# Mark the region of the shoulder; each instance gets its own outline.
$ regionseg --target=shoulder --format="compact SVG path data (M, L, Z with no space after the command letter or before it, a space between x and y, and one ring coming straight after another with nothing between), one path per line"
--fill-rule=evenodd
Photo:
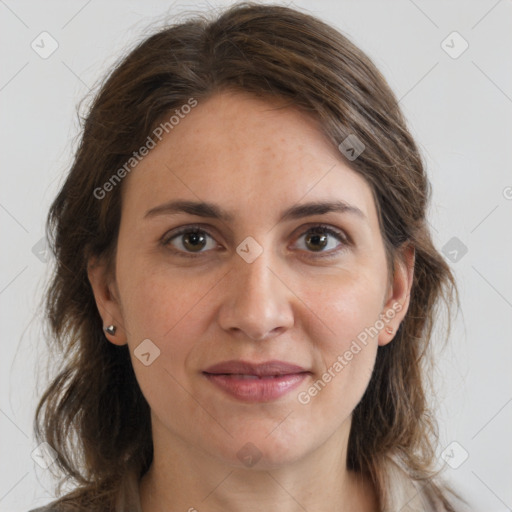
M384 467L383 510L389 512L399 510L403 512L447 512L451 510L458 512L472 512L468 506L455 492L445 485L443 481L437 478L418 481L412 478L397 459L389 458Z

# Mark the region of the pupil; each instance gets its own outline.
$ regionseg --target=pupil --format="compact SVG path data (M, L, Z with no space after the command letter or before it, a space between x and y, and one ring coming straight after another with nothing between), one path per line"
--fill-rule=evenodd
M189 233L185 235L185 241L184 245L188 248L195 250L201 249L204 245L205 241L204 237L200 234L196 233Z
M306 244L315 251L321 250L323 248L327 245L327 236L324 234L312 234L308 235L306 240ZM319 249L317 244L321 245ZM310 243L312 243L313 247L310 246ZM317 247L314 246L317 245Z

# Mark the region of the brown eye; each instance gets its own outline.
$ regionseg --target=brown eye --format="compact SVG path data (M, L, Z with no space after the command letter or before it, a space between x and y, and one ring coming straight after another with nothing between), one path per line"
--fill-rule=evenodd
M310 249L314 251L321 251L327 246L328 242L328 235L322 234L318 234L314 233L312 234L308 234L305 239L306 246Z
M186 233L182 235L182 241L183 245L187 250L194 251L200 251L206 244L206 238L203 234L194 232L195 233Z
M185 255L200 255L207 252L208 250L217 248L218 246L212 236L202 229L192 227L188 227L169 234L163 237L162 242L163 246L171 246L174 251L178 254Z
M333 256L350 244L347 236L342 232L329 227L321 225L317 225L310 228L299 237L297 242L299 249L303 250L307 253L316 253L320 257Z

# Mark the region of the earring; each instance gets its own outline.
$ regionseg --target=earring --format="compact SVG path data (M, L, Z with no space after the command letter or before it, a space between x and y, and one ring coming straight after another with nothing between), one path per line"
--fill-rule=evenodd
M117 329L115 325L110 325L105 327L104 328L105 332L111 335L115 335Z
M385 331L386 331L387 334L392 335L394 331L395 330L391 327L386 327Z

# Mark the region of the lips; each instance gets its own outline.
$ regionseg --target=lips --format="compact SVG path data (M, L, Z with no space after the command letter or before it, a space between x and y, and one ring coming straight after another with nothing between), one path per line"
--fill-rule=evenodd
M274 400L284 395L299 385L311 372L300 366L280 361L272 361L256 364L233 360L216 364L206 369L203 373L208 380L229 395L243 401L254 402L262 402Z
M215 374L236 375L260 378L267 377L273 377L307 372L307 370L299 366L280 361L272 361L256 364L240 361L233 360L231 361L221 362L206 369L204 373Z

